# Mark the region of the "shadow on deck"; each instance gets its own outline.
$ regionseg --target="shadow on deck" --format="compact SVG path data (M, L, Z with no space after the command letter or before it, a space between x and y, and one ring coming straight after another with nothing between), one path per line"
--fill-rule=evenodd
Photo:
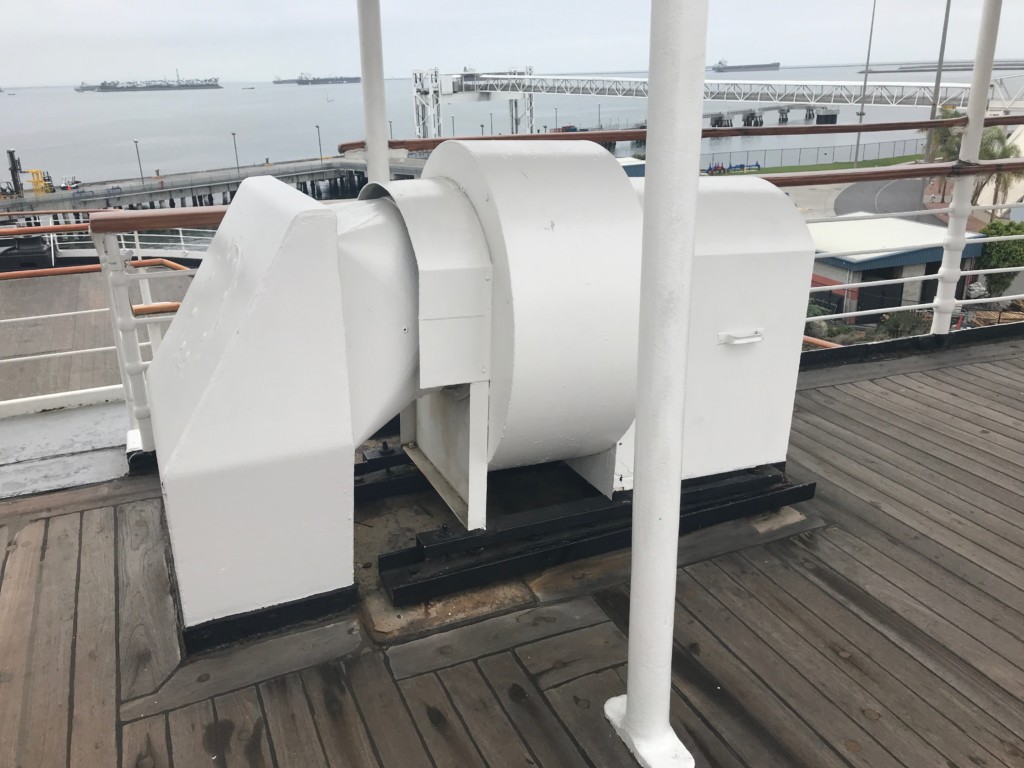
M1024 405L1024 342L1002 342L894 361L809 372L801 377L789 461L795 479L818 481L818 498L795 510L698 532L681 540L672 705L674 726L703 766L1024 766ZM462 615L441 601L419 609L415 622L387 624L367 598L360 613L181 663L156 478L134 478L0 503L0 685L0 765L91 766L466 766L470 765L623 766L634 764L603 718L604 700L625 690L628 552L593 558L461 598ZM435 631L448 618L456 627Z

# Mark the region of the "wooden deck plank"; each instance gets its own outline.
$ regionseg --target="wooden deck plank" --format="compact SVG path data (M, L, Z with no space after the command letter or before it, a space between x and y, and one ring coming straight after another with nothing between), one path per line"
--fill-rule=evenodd
M998 455L1024 463L1024 445L1018 440L987 429L968 418L967 414L938 411L926 403L900 395L874 382L861 382L836 388L874 405L880 418L885 418L887 414L901 415L919 421L927 421L930 427L948 440L971 446L979 456Z
M595 768L621 768L638 764L605 717L604 706L608 699L625 693L626 686L614 670L605 670L550 689L544 694L551 703L555 711L567 726L582 749Z
M541 766L558 766L562 768L583 768L586 762L570 736L556 717L540 690L529 677L512 654L507 652L480 659L478 665L512 722L527 745L536 756Z
M39 575L46 522L40 521L26 526L14 535L0 590L0 691L0 765L17 766L19 738L23 715L23 698L26 693L26 675L31 645Z
M355 701L349 684L339 663L330 663L303 670L301 676L309 697L315 722L321 737L328 763L332 766L346 766L376 768L379 764L374 751L373 745Z
M1006 638L997 635L995 628L972 611L950 599L920 579L913 579L906 569L879 555L867 565L850 552L851 540L846 538L841 546L825 537L818 537L812 545L814 553L834 570L880 603L902 616L922 632L936 639L948 650L969 664L1013 697L1024 697L1024 671L991 647L989 643L1003 649L1004 654L1012 656L1004 647ZM984 635L987 641L978 640L971 632ZM1024 652L1024 646L1016 643L1010 647ZM900 576L905 580L892 581Z
M935 398L950 405L974 412L986 418L1008 421L1011 426L1018 426L1013 423L1019 415L1016 405L1008 406L1001 403L994 397L977 394L969 389L961 386L959 382L950 382L943 375L942 371L938 370L923 374L911 374L891 377L893 382L921 389L921 393L941 393L943 397L933 394Z
M125 477L97 484L8 499L0 500L0 520L9 525L36 519L147 499L154 499L160 497L160 480L156 473Z
M121 729L121 768L172 768L169 753L169 737L166 716L162 714L125 724ZM97 767L108 764L98 762L90 765Z
M1005 381L1016 383L1019 391L1024 395L1024 367L1021 366L1022 359L1005 359L982 364L976 364L976 368L1000 377Z
M549 638L516 648L515 652L542 690L602 669L617 666L626 662L626 638L613 623L606 622L600 624Z
M941 418L947 418L951 415L962 416L990 434L997 435L1016 442L1020 433L1020 427L1015 427L1006 416L1000 414L984 413L980 408L967 408L965 403L952 394L909 379L900 380L895 377L891 379L880 379L871 383L896 394L927 403L935 403L935 413Z
M78 513L52 518L48 521L46 540L42 555L40 585L27 671L29 684L24 699L24 710L19 738L19 765L65 765L68 757L68 719L71 695L71 674L75 628L75 614L80 544L81 517Z
M229 768L272 768L273 762L268 740L266 720L255 687L248 687L213 699L217 723L217 731L225 764Z
M1010 704L1012 696L991 681L970 664L944 645L941 640L922 630L905 616L902 611L891 608L848 580L796 541L766 545L767 550L794 569L800 570L824 592L942 679L947 681L1013 733L1024 733L1024 713L1018 705Z
M985 549L909 506L894 500L855 478L851 478L821 459L816 450L809 452L791 442L789 457L795 476L805 481L814 480L835 490L828 503L839 503L837 512L824 505L815 506L821 513L835 522L844 522L843 514L857 515L861 520L858 533L866 526L873 526L907 547L962 574L972 584L1012 606L1020 605L1023 591L1016 586L1017 568L1000 558L995 558Z
M220 766L225 764L223 748L224 744L218 729L211 701L202 701L168 713L168 726L170 738L172 764L177 767L200 768L204 766Z
M702 664L702 659L715 657L717 639L703 644L693 640L683 644L677 631L672 657L672 682L674 699L671 707L673 727L685 744L688 734L703 753L715 759L716 765L730 765L737 763L753 768L782 767L789 768L798 764L798 760L777 740L775 733L764 727L745 707L746 697L741 700L725 682L714 677ZM624 587L601 592L594 597L621 630L628 631L629 617L629 594ZM739 664L733 679L742 679L745 673L752 688L762 685L746 668ZM702 637L703 627L696 623L694 630Z
M115 765L117 758L117 644L115 605L115 525L113 507L86 511L82 516L81 557L77 604L74 688L69 768L89 768L100 765Z
M180 661L177 620L170 590L170 580L161 520L162 503L159 499L132 502L117 508L119 560L119 621L121 688L121 699L132 699L154 691L165 681Z
M344 618L324 624L239 644L204 655L194 661L187 661L179 666L165 683L152 693L123 703L120 709L122 719L130 720L178 707L312 666L357 651L362 643L358 619Z
M1018 471L1014 466L995 456L984 462L937 444L944 436L926 427L893 415L882 421L863 401L839 391L802 393L800 403L800 423L810 429L845 440L845 447L854 446L883 461L876 468L878 472L913 490L932 495L947 508L958 509L965 504L971 504L986 512L986 517L976 516L979 521L995 526L992 530L1005 531L1007 526L1012 527L1012 536L1024 535L1024 525L1016 509L1024 489L1024 484L1007 473ZM928 446L926 451L916 446Z
M968 366L947 369L943 371L957 378L967 378L988 390L1001 393L1013 398L1020 402L1024 403L1024 376L1019 368L1015 366L1005 366L997 362L996 364L985 363Z
M879 516L871 505L847 494L827 481L820 481L818 498L833 510L837 520L842 519L842 529L924 578L964 605L971 607L987 620L1016 636L1024 637L1024 592L993 576L962 556L922 536L893 518ZM812 477L795 462L786 469L794 479ZM868 520L873 520L886 525L873 526Z
M440 670L438 676L449 694L456 709L462 717L475 744L491 768L511 768L525 765L536 764L536 760L517 733L498 701L473 661Z
M833 751L849 764L855 766L875 766L891 764L892 757L862 725L841 708L842 702L833 701L808 682L793 665L795 661L746 626L722 604L721 598L706 591L687 571L682 571L677 579L677 599L680 606L717 636L735 656L752 669L792 711L805 718L821 740L816 753L805 753L802 758L806 765L816 765L822 752Z
M965 397L975 398L989 407L1008 409L1011 413L1022 406L1020 398L1016 393L989 380L980 378L976 373L969 372L965 369L946 369L928 372L927 380L931 382L941 382L949 387L958 391Z
M0 589L2 589L3 577L8 551L8 545L10 538L8 526L0 525Z
M259 685L273 750L278 766L301 766L305 768L327 768L326 759L300 677L294 673L264 682Z
M453 665L478 657L507 650L513 647L556 634L602 622L606 617L588 596L563 603L540 606L482 621L392 647L386 652L396 680Z
M1010 500L1024 493L1024 485L1018 477L1024 457L1019 453L1024 447L1019 439L1004 441L1016 450L997 449L987 435L976 437L969 433L950 437L948 424L943 430L944 422L964 415L961 411L951 415L942 409L928 408L927 403L922 403L928 413L923 418L917 413L898 412L898 408L885 411L886 401L855 385L847 385L833 389L804 393L809 401L821 404L826 400L849 409L848 417L887 434L891 432L900 434L899 443L911 450L920 464L922 456L927 456L927 467L941 463L944 470L958 470L956 477L971 480L977 477L988 478L1007 492L1001 497L993 496L1013 504ZM964 450L967 445L977 450Z
M778 589L757 592L771 602L777 613L803 629L805 637L813 638L834 653L851 674L862 678L876 689L885 692L885 701L890 702L932 743L953 755L957 753L956 745L974 755L970 742L986 748L999 759L1010 765L1020 764L1014 757L1024 757L1024 740L991 715L962 690L920 662L917 658L821 588L818 584L764 548L742 554L742 559ZM964 764L985 764L972 761Z
M345 662L345 667L351 690L355 697L383 768L429 768L431 762L396 686L384 663L384 657L378 653L366 653Z
M938 751L929 740L900 720L898 709L889 705L891 699L878 690L878 686L837 653L838 648L815 642L814 629L798 615L788 613L765 579L754 577L755 569L734 556L688 568L691 575L750 628L774 646L786 649L786 656L802 675L824 695L836 703L850 719L858 723L903 766L926 768L940 764L952 753Z
M437 766L483 766L487 765L468 733L459 714L453 707L442 685L434 673L428 673L419 676L402 680L399 685L417 728Z
M1024 584L1024 569L1015 564L1019 561L1018 547L1006 539L960 514L932 502L928 495L910 492L906 488L875 471L881 461L844 445L844 452L833 450L830 446L809 437L804 433L806 427L795 425L791 437L790 450L800 456L798 460L806 466L818 459L816 466L826 463L834 469L823 473L838 482L843 474L861 486L856 495L870 496L873 503L882 497L882 503L892 508L884 499L899 502L899 519L908 521L916 528L923 524L916 518L922 518L938 525L924 525L926 535L943 540L955 551L963 551L964 546L977 553L976 559L986 567L1015 585ZM939 527L945 528L945 532L939 531Z

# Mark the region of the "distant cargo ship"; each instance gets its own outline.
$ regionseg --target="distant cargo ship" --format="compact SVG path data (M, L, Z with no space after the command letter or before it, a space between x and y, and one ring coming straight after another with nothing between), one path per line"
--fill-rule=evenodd
M194 79L182 79L178 76L175 81L165 80L131 81L104 81L97 85L91 85L84 83L74 89L78 92L123 92L146 91L191 90L206 89L222 89L218 78Z
M275 78L273 84L289 84L308 85L331 84L344 84L361 83L361 78L357 76L338 76L314 77L307 73L301 73L298 78L292 79L287 79Z
M759 64L741 65L729 65L726 60L722 59L712 67L712 71L719 72L756 71L776 71L780 69L780 62L775 62Z

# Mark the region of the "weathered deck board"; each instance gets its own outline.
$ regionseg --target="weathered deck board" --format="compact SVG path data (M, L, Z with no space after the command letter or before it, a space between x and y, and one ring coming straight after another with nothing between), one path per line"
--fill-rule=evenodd
M158 689L144 696L124 702L120 709L121 717L127 721L181 706L318 664L324 661L353 653L360 647L362 640L357 619L346 618L318 626L303 628L291 633L257 639L245 644L215 651L195 660L182 663Z
M255 688L249 687L215 698L214 707L217 720L217 731L224 758L224 764L231 768L272 768L273 762L268 740L266 720Z
M540 690L510 652L482 658L478 665L516 728L542 766L558 766L562 768L583 768L586 764L578 749L558 721Z
M48 521L46 541L43 551L42 570L27 673L30 684L23 700L23 713L19 738L19 765L65 765L68 753L68 725L71 691L71 675L75 622L81 517L78 513L52 518Z
M431 763L394 681L385 665L384 658L380 653L372 652L347 660L345 667L348 679L383 768L428 768Z
M169 748L169 736L166 716L162 714L125 724L121 730L121 768L171 768ZM108 765L105 763L96 762L88 765L95 766Z
M460 715L453 706L435 673L427 673L419 676L402 680L399 685L417 728L423 738L435 764L439 766L483 766L487 765L467 731Z
M506 650L515 646L563 632L599 623L606 618L590 597L586 597L559 604L547 605L493 618L390 648L387 653L391 667L397 679L435 670L481 656Z
M120 662L122 699L132 699L154 691L166 680L180 660L176 615L171 595L165 542L162 533L160 500L146 500L127 504L117 508L119 548Z
M201 768L205 766L217 766L224 765L224 741L215 718L211 701L202 701L184 708L173 710L168 715L168 726L170 739L172 762L176 767Z
M18 758L19 735L23 717L22 699L26 691L26 675L31 645L37 592L46 522L40 521L26 526L15 534L5 567L3 583L0 587L0 765L16 766Z
M379 764L374 752L373 745L352 694L351 687L339 663L322 664L302 672L301 676L310 700L313 713L328 761L331 766L365 766L369 768L376 768Z
M273 749L279 766L300 766L311 768L327 768L326 760L300 677L294 673L259 684L259 690L263 703Z
M441 670L438 675L464 721L487 764L494 768L506 768L534 764L536 761L507 718L500 704L473 662L467 662Z
M604 670L575 680L548 690L545 694L559 716L569 729L592 764L597 768L620 768L637 764L629 751L614 731L604 715L604 704L608 699L625 693L625 684L614 670Z
M798 572L762 548L718 564L731 573L742 573L743 582L755 586L758 597L795 629L825 652L833 655L851 677L861 681L866 689L875 691L898 712L906 724L953 759L960 752L967 753L965 764L981 764L989 758L982 748L985 741L1002 742L1019 749L1024 743L966 696L821 590ZM1001 748L994 754L1005 757Z
M604 623L548 638L517 648L515 652L542 690L587 674L623 664L626 660L626 638L613 623Z

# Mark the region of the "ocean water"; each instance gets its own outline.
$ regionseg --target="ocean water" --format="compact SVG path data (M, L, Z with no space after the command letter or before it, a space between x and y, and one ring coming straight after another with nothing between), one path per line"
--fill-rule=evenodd
M37 168L49 171L55 180L72 175L86 182L138 177L140 157L144 174L196 171L234 166L236 141L239 163L243 165L318 157L317 124L324 154L334 154L338 143L363 137L361 89L359 84L307 86L228 82L221 90L117 93L75 92L72 86L9 88L0 97L0 149L16 148L24 169ZM539 95L535 97L536 128L576 125L582 128L626 128L646 120L646 99ZM507 101L443 103L443 134L454 134L510 133ZM854 135L740 138L704 140L704 153L853 144ZM708 77L737 79L820 80L861 81L856 67L785 68L777 72L708 73ZM414 137L412 80L393 79L386 82L388 113L394 138ZM928 109L866 107L866 123L927 118ZM876 80L933 81L934 73L872 75ZM864 143L918 137L911 132L864 135ZM856 107L841 108L839 122L855 122ZM946 82L969 81L970 73L958 72L943 76ZM706 110L735 109L742 105L717 102L706 106ZM790 125L803 125L803 111L792 111ZM768 112L765 123L775 123L775 112ZM620 143L619 154L629 154L630 147Z

